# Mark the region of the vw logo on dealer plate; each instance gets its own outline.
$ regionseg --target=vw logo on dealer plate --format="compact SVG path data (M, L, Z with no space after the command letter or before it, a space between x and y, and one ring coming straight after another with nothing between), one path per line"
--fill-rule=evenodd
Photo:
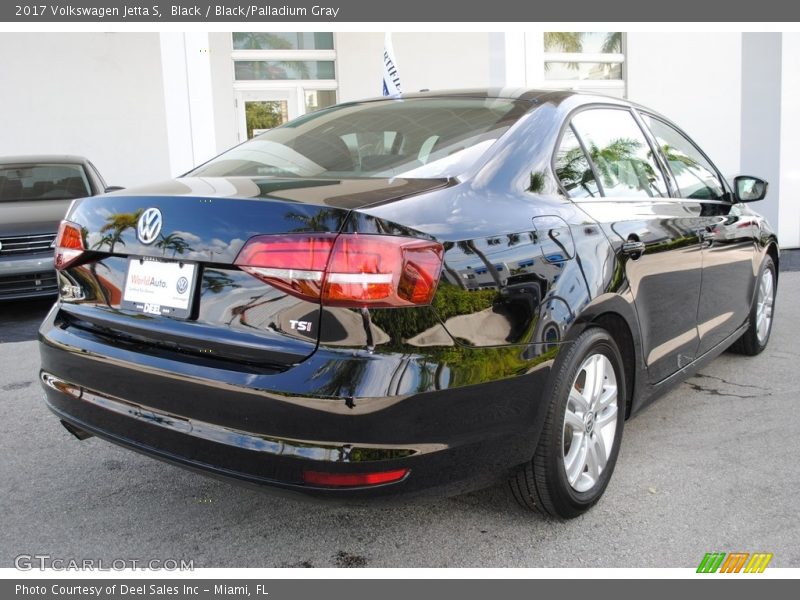
M161 231L162 225L162 216L161 212L158 208L152 207L145 210L140 217L137 224L137 237L142 244L152 244L158 237Z

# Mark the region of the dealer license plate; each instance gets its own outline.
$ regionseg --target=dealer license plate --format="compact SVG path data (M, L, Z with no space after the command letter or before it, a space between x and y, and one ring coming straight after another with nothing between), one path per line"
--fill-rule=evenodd
M149 258L131 258L129 262L122 301L122 307L154 315L164 315L180 318L186 318L190 316L195 285L196 264L183 262L161 260Z

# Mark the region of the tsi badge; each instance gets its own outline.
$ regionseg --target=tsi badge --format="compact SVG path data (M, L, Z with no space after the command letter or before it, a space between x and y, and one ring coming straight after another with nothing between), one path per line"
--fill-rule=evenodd
M302 332L311 332L312 326L312 322L308 321L296 320L291 320L289 321L291 329L296 330Z

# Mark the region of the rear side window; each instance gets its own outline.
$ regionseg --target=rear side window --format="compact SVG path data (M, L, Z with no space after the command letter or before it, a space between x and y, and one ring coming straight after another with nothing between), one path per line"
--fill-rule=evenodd
M717 175L716 170L691 141L678 131L664 122L649 115L643 113L642 118L652 133L662 154L668 163L682 198L693 199L705 199L718 200L724 197L724 190Z
M565 130L555 157L555 166L556 174L570 198L584 198L597 197L601 195L590 164L571 126Z
M0 166L0 202L28 200L52 200L81 198L91 195L87 177L81 165L55 164L38 164L36 165L6 165Z
M600 180L603 195L607 197L664 197L668 195L666 184L664 177L656 161L651 147L640 128L629 111L614 109L590 109L579 113L572 119L572 127L581 140L594 166L594 170Z

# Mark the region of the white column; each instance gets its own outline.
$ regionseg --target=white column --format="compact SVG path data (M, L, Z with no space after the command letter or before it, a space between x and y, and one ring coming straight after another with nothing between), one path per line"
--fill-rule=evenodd
M518 88L526 86L526 67L525 34L521 32L491 33L489 45L491 54L490 69L491 84L500 87Z
M162 71L171 175L178 176L217 154L216 144L208 34L191 32L187 33L160 32Z
M184 33L189 103L192 133L192 142L194 165L199 164L217 155L214 121L213 100L211 68L208 33L200 32L188 32Z
M169 171L171 176L177 176L192 168L194 162L187 76L183 33L161 32L160 37L162 76L163 81L169 161Z
M780 199L784 191L781 182L781 101L782 89L781 48L782 42L780 33L743 33L742 38L741 130L741 174L754 175L765 179L770 183L766 199L753 205L754 209L765 216L774 228L780 228L782 219ZM781 245L785 245L786 240L779 238Z
M544 66L544 34L542 31L525 33L526 65L526 85L529 87L539 87L543 85L545 81L544 77L545 71Z

